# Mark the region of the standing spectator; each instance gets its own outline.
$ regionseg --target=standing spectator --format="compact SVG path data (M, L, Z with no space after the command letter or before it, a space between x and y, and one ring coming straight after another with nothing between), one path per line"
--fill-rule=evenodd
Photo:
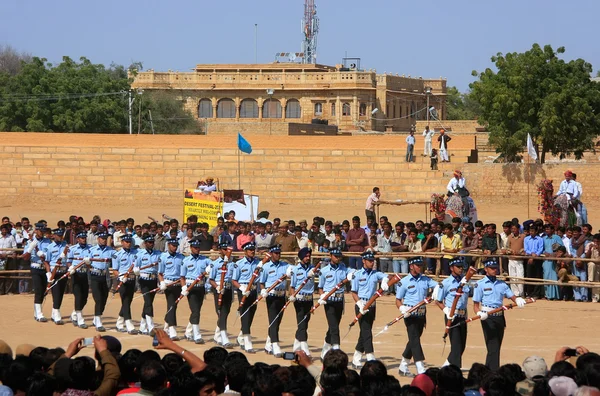
M448 253L458 253L462 248L462 242L460 236L455 234L453 230L452 224L446 224L444 227L444 234L441 239L441 252ZM442 275L449 275L450 273L449 263L455 256L446 254L442 258Z
M299 248L302 249L306 247L308 247L308 243L309 243L308 237L303 235L302 229L300 226L296 226L294 232L294 233L296 237Z
M413 158L415 142L414 132L415 131L411 130L409 135L406 138L407 148L406 157L406 162L413 162Z
M438 152L436 149L432 149L431 151L430 160L430 166L431 170L438 170Z
M281 252L299 252L299 247L297 241L296 236L289 233L288 230L288 222L284 222L279 225L279 235L274 239L275 244L281 245ZM283 261L290 260L291 259L287 259Z
M548 223L545 227L544 247L544 253L549 256L553 256L558 247L563 245L562 239L558 235L554 234L554 225ZM552 260L545 260L543 263L543 278L546 280L557 280L556 262ZM547 285L545 288L545 295L548 300L554 300L559 298L558 286L554 285Z
M473 251L478 249L478 238L475 234L473 225L468 224L464 229L465 233L462 238L462 248L461 253L470 253ZM465 256L465 268L472 266L473 262L473 257L469 256Z
M429 125L428 124L423 132L424 142L424 156L432 156L432 139L435 133L435 131L430 129Z
M391 244L393 236L392 233L392 228L390 222L383 223L383 233L377 236L378 246L378 251L381 253L392 253L392 248ZM379 259L379 270L382 272L393 272L392 258L383 257Z
M372 194L367 198L365 212L366 218L376 218L376 216L374 210L374 204L379 201L380 197L380 191L379 187L373 187Z
M353 228L348 231L346 240L346 244L349 252L358 253L362 253L368 245L368 240L364 229L360 227L360 219L358 216L354 216L352 219ZM362 261L361 257L349 257L349 267L353 269L358 269L362 268Z
M600 234L595 234L593 237L593 242L589 243L588 244L585 249L585 257L590 258L596 260L592 262L588 262L588 281L592 282L596 282L600 281ZM600 302L600 288L595 287L591 289L593 302Z
M441 162L449 162L448 151L448 142L451 141L451 137L445 134L445 130L441 128L440 133L440 135L437 140L438 140L439 144L439 154L441 158Z
M524 255L524 243L525 235L519 232L520 228L518 224L511 223L511 232L508 237L507 242L507 253L514 255ZM524 268L522 260L508 259L508 272L510 277L524 277ZM523 284L511 284L510 286L515 296L520 297L524 295Z
M257 222L257 232L255 236L255 242L257 250L259 253L267 251L273 244L274 236L266 232L266 224L261 222Z
M239 227L240 233L237 237L236 242L236 246L238 251L242 251L242 246L250 242L254 242L254 235L249 232L249 227L248 229L247 224L241 221L237 223L238 227Z
M198 235L195 238L201 242L200 251L208 251L212 249L214 244L214 240L213 236L208 233L209 224L205 222L197 224L197 228L199 231Z
M541 268L538 257L544 252L544 243L541 237L537 235L536 227L532 224L528 229L529 235L524 240L524 250L526 255L531 257L527 262L525 269L525 276L528 278L533 278L542 279ZM543 297L542 286L525 285L525 293L526 297L539 298Z

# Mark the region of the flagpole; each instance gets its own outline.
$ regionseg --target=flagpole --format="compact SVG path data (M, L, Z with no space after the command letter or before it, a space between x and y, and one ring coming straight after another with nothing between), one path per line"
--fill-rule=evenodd
M238 190L241 190L241 181L240 177L241 161L241 151L238 147Z
M530 181L531 177L530 160L530 156L528 152L527 159L527 170L528 174L527 183L527 218L530 219Z

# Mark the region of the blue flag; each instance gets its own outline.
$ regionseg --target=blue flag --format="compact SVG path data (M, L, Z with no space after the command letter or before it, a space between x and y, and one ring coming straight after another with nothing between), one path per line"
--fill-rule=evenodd
M243 152L249 154L252 152L252 147L250 143L238 132L238 149Z

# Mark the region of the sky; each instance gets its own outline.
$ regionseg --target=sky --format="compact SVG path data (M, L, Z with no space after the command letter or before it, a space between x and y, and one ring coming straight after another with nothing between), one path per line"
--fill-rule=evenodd
M188 71L199 63L255 63L255 24L258 24L258 63L274 62L276 52L301 52L303 0L173 0L169 1L79 0L0 0L0 42L57 64L65 55L77 60L83 55L95 63L128 65L134 61L141 61L145 69ZM600 50L597 32L594 28L600 15L600 0L559 1L555 0L436 0L428 1L382 0L316 0L320 26L317 55L318 63L332 65L339 63L344 56L360 57L362 68L428 78L447 77L448 83L465 92L473 79L472 70L481 71L493 65L489 58L499 52L524 52L536 43L566 48L565 59L583 58L594 66L594 74L600 67Z

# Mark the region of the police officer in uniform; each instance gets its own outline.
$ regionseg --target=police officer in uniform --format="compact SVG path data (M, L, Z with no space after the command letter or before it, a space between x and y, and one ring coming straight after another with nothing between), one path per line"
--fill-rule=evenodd
M423 261L421 257L417 257L409 259L409 274L400 281L400 286L396 288L396 304L400 311L404 316L404 322L407 329L408 341L405 349L402 355L402 359L399 368L399 374L407 376L411 376L408 366L410 359L414 359L418 375L425 372L424 360L425 358L420 340L424 328L426 324L426 308L424 305L412 313L408 313L409 310L427 297L430 288L435 288L437 283L427 276L422 274L423 265Z
M218 344L226 348L230 348L233 346L229 340L227 330L227 319L230 312L233 299L232 277L233 273L233 263L229 259L226 254L229 247L228 243L221 243L218 245L219 251L219 257L212 262L212 270L210 276L210 283L214 292L214 298L215 308L218 316L217 325L215 330L214 341ZM220 284L221 280L221 274L225 273L222 289ZM219 311L218 301L220 295L221 297L221 307Z
M46 269L44 265L45 252L47 248L52 242L43 236L43 231L45 227L45 223L36 223L35 226L34 236L29 239L24 248L23 260L30 260L31 268L32 283L34 291L34 319L39 322L48 322L42 311L42 305L47 284L49 277L46 276Z
M70 247L67 257L69 267L68 271L71 279L74 298L74 309L71 315L71 320L74 326L84 329L88 328L82 315L82 311L87 303L89 291L88 273L87 275L88 266L91 262L91 246L87 244L87 233L84 231L76 234L77 244ZM82 263L76 270L76 265L77 266Z
M165 322L168 328L177 326L176 314L178 305L174 304L181 294L181 287L185 284L180 282L181 276L182 263L185 257L183 254L177 252L179 244L177 239L167 239L167 247L168 251L163 253L160 257L158 268L158 275L159 285L165 288L164 292L167 302L167 313L165 316ZM180 283L169 287L166 285L177 281Z
M499 265L496 258L490 257L485 262L485 270L486 276L475 284L473 298L473 308L476 313L481 319L481 323L487 350L486 365L492 370L496 370L500 364L500 351L505 329L506 323L503 311L489 315L487 312L502 306L504 297L509 298L521 308L525 306L526 302L523 298L515 296L508 285L504 282L496 278L499 271Z
M245 253L245 257L237 261L234 265L232 277L232 285L238 289L238 297L241 304L243 296L247 296L244 305L240 307L240 313L244 313L253 303L257 298L257 285L260 277L256 278L253 284L249 284L254 272L257 267L261 269L264 263L255 258L255 246L254 242L247 242L242 247ZM251 339L250 330L256 310L256 304L241 318L241 332L237 339L238 344L248 353L255 353ZM269 258L266 258L262 261L266 261Z
M95 302L94 315L93 324L98 332L104 332L106 331L102 323L102 317L107 301L109 293L109 289L107 281L107 276L114 250L107 244L109 234L105 231L96 232L97 244L90 249L91 261L91 265L89 269L90 275L92 295Z
M320 305L324 305L325 314L328 324L328 330L326 334L321 356L322 360L330 349L340 349L340 334L339 325L344 309L344 293L345 289L343 286L326 300L324 298L327 293L334 289L336 285L345 279L352 281L354 270L346 267L342 261L343 257L341 250L335 248L330 250L330 264L322 268L318 284L320 296L318 302Z
M438 290L436 298L438 307L444 311L444 326L448 320L452 319L451 327L465 321L467 313L467 307L470 288L463 274L464 262L462 258L455 258L449 262L450 272L450 276L442 281L441 286ZM461 325L450 329L448 334L450 338L451 349L444 366L451 364L462 368L462 355L466 347L467 333L467 325ZM455 310L454 315L450 318L450 311L457 294L457 289L462 286L462 294L459 298Z
M364 308L366 303L375 293L378 289L381 281L381 287L384 292L389 290L388 282L389 278L385 273L374 270L375 257L372 251L367 251L362 254L363 268L354 273L354 277L351 283L351 290L352 296L355 302L355 313L362 315L358 322L360 330L359 336L352 361L353 368L358 369L362 366L362 355L366 354L367 361L377 360L374 354L372 328L375 319L376 309L375 303L370 306L366 311Z
M154 248L155 237L145 233L142 237L145 249L138 249L134 269L134 273L138 276L138 280L141 292L144 294L158 287L158 266L162 253ZM148 293L143 296L144 303L139 328L139 332L143 334L149 334L154 330L153 312L153 303L156 293ZM161 290L165 291L161 284Z
M189 323L191 324L193 341L197 344L204 344L205 342L202 338L199 325L200 317L200 313L203 303L205 295L205 279L211 271L211 260L200 254L200 249L203 241L197 240L190 241L191 255L184 258L181 271L181 294L188 297L188 301L191 313L190 312ZM177 337L175 326L169 326L169 336L173 339ZM193 282L202 275L201 279L194 287L190 287Z
M53 306L51 318L54 323L58 325L64 324L60 311L68 280L67 278L57 281L66 273L67 269L66 256L65 252L67 245L63 240L64 230L58 228L53 231L54 242L47 246L44 252L47 281L51 282L52 273L54 276L52 283L59 282L55 285L51 289L53 300Z
M296 317L298 326L295 334L295 338L293 346L293 351L302 350L310 357L309 347L307 342L308 336L307 332L310 315L307 317L313 305L313 297L315 286L313 279L315 272L314 267L311 263L311 249L304 247L298 252L299 264L293 268L290 285L290 295L288 300L293 303L296 313ZM308 277L309 279L305 285L298 294L294 297L296 290ZM303 321L306 316L307 319Z
M114 276L117 277L119 283L123 282L119 290L121 301L121 309L116 323L116 327L119 332L126 332L133 335L138 333L131 320L132 316L131 311L131 304L135 290L135 276L130 270L135 266L138 250L132 247L133 238L130 234L126 234L121 237L121 249L113 253L112 268Z
M269 324L273 322L285 304L286 300L286 295L287 283L285 280L281 282L268 293L267 289L274 285L284 275L290 277L292 272L292 267L286 262L280 260L281 254L281 245L275 245L268 248L271 255L271 260L265 264L260 275L261 295L266 301ZM279 316L273 324L268 330L268 336L265 346L265 350L268 354L272 353L275 357L279 358L283 356L279 343L279 329L282 316Z

